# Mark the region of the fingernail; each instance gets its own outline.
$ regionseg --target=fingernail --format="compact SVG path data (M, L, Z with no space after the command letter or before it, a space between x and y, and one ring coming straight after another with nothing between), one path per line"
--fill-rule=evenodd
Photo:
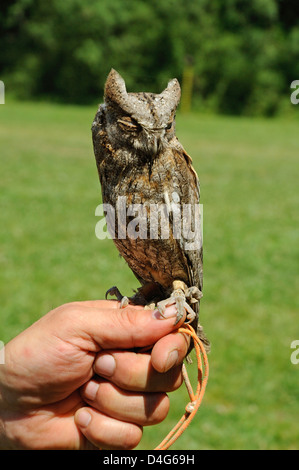
M95 372L99 375L108 376L108 377L112 376L115 370L116 364L115 360L113 356L109 354L102 354L104 355L99 355L96 360L94 366Z
M80 409L82 410L77 411L76 416L76 422L78 426L83 427L87 427L89 424L91 420L91 416L89 412L84 409Z
M178 351L176 350L174 350L170 352L167 358L165 366L165 371L167 371L173 367L177 363L178 359Z
M177 313L176 305L172 305L168 307L167 306L163 313L163 317L160 313L159 310L157 310L153 311L153 314L154 318L159 319L167 318L176 317Z
M84 390L84 394L86 398L90 400L94 400L96 396L99 386L100 385L96 382L92 380L90 380L85 386Z

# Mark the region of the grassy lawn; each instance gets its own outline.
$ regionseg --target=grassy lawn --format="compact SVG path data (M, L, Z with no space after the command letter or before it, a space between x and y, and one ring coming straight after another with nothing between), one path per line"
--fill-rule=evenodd
M290 362L290 343L299 337L298 265L299 261L298 222L299 121L278 119L272 120L205 116L201 115L179 116L177 120L177 134L191 156L201 181L201 192L204 209L204 295L201 320L213 345L209 358L211 374L203 404L193 423L172 449L299 449L299 366ZM138 283L109 240L100 241L95 236L95 209L100 201L100 188L92 149L90 127L96 108L24 103L12 103L8 101L0 109L1 168L0 179L0 288L1 308L0 339L6 342L52 308L69 301L102 298L107 288L115 284L124 292L129 293ZM171 407L168 418L160 425L145 429L143 441L139 447L150 449L156 446L184 412L187 396L185 388L170 395Z

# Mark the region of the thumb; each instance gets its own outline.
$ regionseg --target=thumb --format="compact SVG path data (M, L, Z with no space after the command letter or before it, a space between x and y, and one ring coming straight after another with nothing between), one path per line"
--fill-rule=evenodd
M76 324L76 331L78 331L77 327L80 326L80 332L83 338L88 339L92 342L93 346L90 350L99 349L128 349L147 346L154 343L167 334L177 329L179 325L175 324L177 312L175 305L166 308L162 318L158 310L146 310L142 307L130 306L123 308L107 308L107 302L103 302L103 308L99 300L99 306L86 307L86 306L81 307L77 320L73 316L73 323L79 321L80 325Z

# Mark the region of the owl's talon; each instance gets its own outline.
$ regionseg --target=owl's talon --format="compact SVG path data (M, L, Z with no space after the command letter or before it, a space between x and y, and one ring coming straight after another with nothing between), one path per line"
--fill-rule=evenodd
M184 304L184 308L185 308L187 312L186 319L189 320L184 322L187 324L192 323L196 317L196 314L190 306L189 306L186 301Z
M162 317L163 318L165 319L166 317L164 315L164 311L165 309L160 308L162 307L157 307L157 308L159 312L159 313Z
M156 304L154 303L150 303L152 304L148 304L144 306L144 309L147 310L155 310L156 308Z
M175 303L175 299L171 297L168 297L170 298L158 302L157 304L157 308L162 316L165 316L163 315L167 305L168 306L169 306Z
M175 299L176 300L175 304L176 302L177 313L175 325L179 323L180 322L182 318L186 319L186 314L185 305L186 303L184 298L180 296Z
M170 297L164 300L157 303L157 308L160 314L163 318L165 318L164 314L166 307L175 304L177 309L177 312L175 325L178 324L180 320L184 317L186 317L186 312L184 306L184 300L185 299L180 296L176 296L172 294L174 294L173 292Z
M106 291L105 298L106 300L108 296L108 295L116 297L118 301L121 301L123 297L119 290L116 286L114 286L112 287Z
M119 290L116 286L114 286L112 287L106 291L105 297L107 300L108 295L115 296L116 298L120 303L120 308L124 308L125 307L129 304L129 300L128 297L122 295Z
M123 296L120 302L120 308L124 308L129 305L129 298L127 296Z

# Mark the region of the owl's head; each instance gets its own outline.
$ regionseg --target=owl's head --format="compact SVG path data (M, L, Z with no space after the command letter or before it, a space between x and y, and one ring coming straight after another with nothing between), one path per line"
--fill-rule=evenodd
M175 134L175 112L179 103L181 92L179 83L177 79L171 80L165 90L161 94L145 93L128 93L123 79L113 68L108 76L105 86L104 98L105 100L107 131L110 141L119 147L123 147L127 149L135 150L148 156L153 156L157 154L166 147Z

